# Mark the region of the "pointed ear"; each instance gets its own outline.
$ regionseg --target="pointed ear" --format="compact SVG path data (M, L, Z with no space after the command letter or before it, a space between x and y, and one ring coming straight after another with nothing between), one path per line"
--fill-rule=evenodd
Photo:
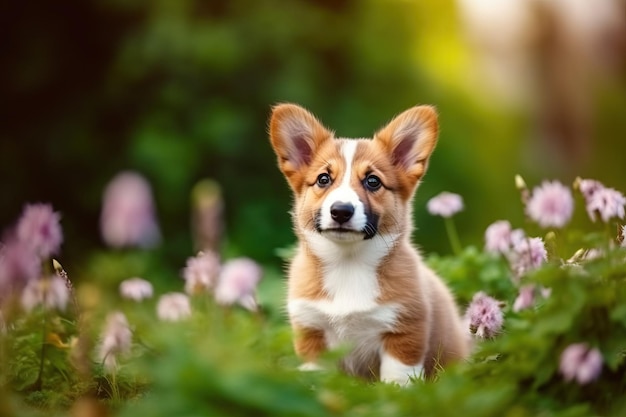
M321 144L332 137L333 133L329 131L310 113L302 107L292 104L280 104L273 107L269 127L270 140L278 159L279 167L290 182L293 188L292 177L304 167L310 164L314 154Z
M375 135L375 140L380 142L390 156L393 164L404 173L404 177L409 181L409 187L413 188L424 174L426 170L429 158L436 145L438 132L437 114L433 106L417 106L405 111L396 117Z

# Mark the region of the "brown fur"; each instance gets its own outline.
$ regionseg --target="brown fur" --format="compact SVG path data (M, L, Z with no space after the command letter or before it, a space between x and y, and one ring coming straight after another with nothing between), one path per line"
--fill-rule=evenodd
M426 171L429 158L436 144L438 129L436 112L430 106L420 106L405 111L377 133L372 140L359 138L352 166L351 187L368 208L379 216L378 229L380 233L398 235L397 239L390 243L389 253L379 262L376 270L380 294L376 301L380 305L391 303L401 306L393 330L380 335L384 350L405 364L414 365L423 359L426 376L431 376L439 365L445 365L465 357L468 352L468 336L462 328L458 311L451 293L440 279L424 265L419 255L410 243L412 228L411 200L419 182ZM295 199L292 214L295 231L299 240L299 248L290 266L288 299L320 300L329 298L323 287L323 268L324 260L315 255L307 243L304 232L314 230L316 214L329 192L340 183L347 168L341 154L338 140L307 111L296 105L285 104L274 107L270 125L270 140L278 158L278 163L294 193ZM307 361L313 361L326 348L323 331L292 323L295 331L295 346L297 354ZM384 187L375 192L368 192L361 181L368 173L374 173L382 180ZM333 185L327 188L316 187L316 179L321 172L328 173L333 179ZM364 370L378 367L378 357L363 365Z

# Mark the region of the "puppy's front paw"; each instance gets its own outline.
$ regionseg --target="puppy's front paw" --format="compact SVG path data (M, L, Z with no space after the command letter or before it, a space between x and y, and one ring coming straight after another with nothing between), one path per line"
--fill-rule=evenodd
M298 370L307 372L310 371L321 371L323 368L319 365L313 362L308 362L301 364L298 368Z
M415 365L407 365L392 356L384 353L381 358L380 380L387 383L394 383L403 386L408 385L412 379L424 379L424 372L423 365L419 363Z

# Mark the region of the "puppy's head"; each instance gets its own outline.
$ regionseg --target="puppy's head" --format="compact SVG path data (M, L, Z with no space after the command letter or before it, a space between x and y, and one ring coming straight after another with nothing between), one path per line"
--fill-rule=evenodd
M418 106L407 110L396 117L370 139L338 139L305 109L293 104L280 104L273 108L270 123L270 140L278 159L278 164L294 193L295 201L293 216L297 232L315 232L340 243L374 238L378 234L402 234L410 221L410 202L419 181L426 171L428 160L436 144L438 128L436 112L431 106Z

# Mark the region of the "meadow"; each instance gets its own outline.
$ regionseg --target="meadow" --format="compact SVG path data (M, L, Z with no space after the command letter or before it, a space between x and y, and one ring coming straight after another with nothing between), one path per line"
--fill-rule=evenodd
M147 188L142 201L140 187L149 185L136 174L123 173L109 187L103 210L102 231L112 248L99 254L78 287L54 256L59 256L63 235L60 217L48 204L27 205L3 247L0 262L4 295L1 338L2 416L70 415L75 416L269 415L274 416L380 415L557 416L623 415L626 411L626 260L623 194L594 180L577 179L572 187L550 180L529 189L519 176L516 181L527 223L515 229L508 220L496 220L485 230L485 247L461 247L455 234L454 215L463 210L462 196L445 192L428 201L429 212L446 223L454 255L427 257L428 263L448 281L465 313L468 334L475 344L469 360L440 371L434 380L415 379L409 386L364 381L342 374L335 365L343 350L330 352L323 358L321 371L299 372L284 308L285 286L282 272L245 258L222 259L209 249L190 256L178 271L166 268L155 248L158 225L148 220L137 226L137 211L150 220L151 197ZM179 285L160 288L150 282L154 274L179 276ZM586 231L567 226L577 210L588 219ZM278 251L288 261L290 248ZM132 274L143 270L142 279Z

